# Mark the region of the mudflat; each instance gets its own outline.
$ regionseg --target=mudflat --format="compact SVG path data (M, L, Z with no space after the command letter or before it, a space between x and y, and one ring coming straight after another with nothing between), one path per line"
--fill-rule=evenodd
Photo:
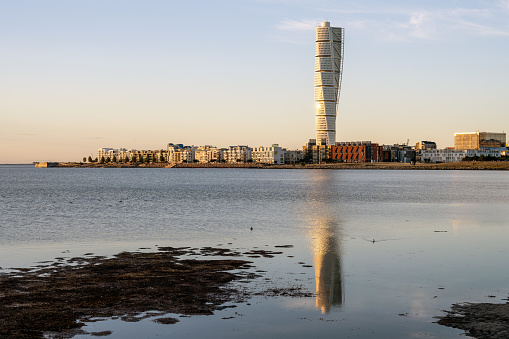
M446 326L465 330L467 334L475 338L484 339L509 338L509 303L502 304L486 303L466 303L462 304L454 304L445 316L440 317L437 323Z
M82 257L66 259L57 257L55 262L41 264L32 268L18 268L0 274L0 338L41 338L48 333L63 337L81 333L99 336L107 335L112 332L89 333L80 329L87 322L116 318L126 321L136 321L150 317L156 322L163 324L175 324L179 319L163 316L169 313L185 315L210 315L226 301L242 301L249 296L249 291L228 284L234 280L260 278L259 274L242 271L253 267L250 261L231 259L182 259L178 257L188 254L198 255L202 257L211 256L237 257L242 255L229 249L205 247L200 249L159 247L159 252L152 253L136 252L123 252L109 258L98 256L88 253ZM256 250L241 254L255 257L271 257L282 252L261 251ZM277 295L312 296L312 294L295 289L275 291ZM266 292L274 296L274 289Z

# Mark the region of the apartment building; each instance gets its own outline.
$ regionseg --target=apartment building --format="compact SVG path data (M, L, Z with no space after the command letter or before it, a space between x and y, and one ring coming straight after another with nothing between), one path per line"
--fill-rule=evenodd
M415 148L416 150L427 149L436 149L436 143L431 141L419 141L418 143L417 141Z
M369 141L361 141L359 142L337 142L335 146L331 146L331 157L333 161L352 163L367 162L377 162L381 161L381 155L382 147L376 143L372 143Z
M185 146L182 144L177 144L169 143L167 147L168 159L168 163L174 164L175 163L193 163L195 158L195 154L197 147L193 146Z
M480 156L489 157L501 157L503 151L499 150L492 150L488 149L482 150L460 150L449 148L444 149L419 150L420 154L421 162L435 163L458 162L462 161L466 157L475 157L473 156L482 157Z
M246 163L252 160L252 148L245 146L238 145L236 146L229 146L224 152L224 158L225 162L230 163Z
M195 154L195 161L202 163L219 162L223 162L224 160L224 151L227 149L222 148L218 148L214 146L206 145L205 146L201 146L196 149Z
M454 133L454 148L457 150L474 150L490 148L506 148L506 133L484 132L467 132L465 133Z
M253 149L252 152L252 161L257 163L270 164L285 164L285 149L281 148L278 144L274 144L270 147L265 147L261 146Z

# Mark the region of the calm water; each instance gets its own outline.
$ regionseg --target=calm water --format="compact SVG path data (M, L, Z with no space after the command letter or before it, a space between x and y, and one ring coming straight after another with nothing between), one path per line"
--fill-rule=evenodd
M112 338L242 337L247 338L271 337L284 338L334 337L347 338L461 338L461 332L435 324L433 318L456 302L500 302L509 295L508 251L509 225L509 173L503 172L458 171L285 170L205 169L36 169L31 166L0 166L0 268L30 266L39 261L62 256L80 256L88 252L108 255L141 247L172 246L219 246L228 248L276 250L275 245L295 245L274 258L254 259L258 269L266 270L271 283L282 287L300 285L319 295L311 298L255 298L234 308L217 311L215 315L183 318L176 325L159 325L147 320L132 324L114 320L90 324L84 329L91 331L113 330Z

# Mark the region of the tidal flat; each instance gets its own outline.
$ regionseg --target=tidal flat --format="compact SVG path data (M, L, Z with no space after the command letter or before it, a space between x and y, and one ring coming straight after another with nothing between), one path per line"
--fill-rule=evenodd
M213 314L215 310L230 306L221 306L227 302L246 302L253 295L262 295L294 297L313 297L312 293L299 286L279 288L273 286L256 291L247 284L234 286L229 283L235 280L246 282L263 276L261 270L255 273L247 271L252 268L252 261L228 259L180 259L181 256L265 257L270 258L283 252L254 249L243 253L222 248L182 248L160 247L158 252L122 252L110 258L89 254L85 256L59 260L49 263L42 263L36 267L11 269L9 273L0 273L0 337L5 338L25 338L70 337L80 334L99 336L111 335L112 331L88 332L81 329L85 324L107 319L120 319L127 322L137 322L148 317L158 324L175 324L180 320L165 316L170 313L184 316Z

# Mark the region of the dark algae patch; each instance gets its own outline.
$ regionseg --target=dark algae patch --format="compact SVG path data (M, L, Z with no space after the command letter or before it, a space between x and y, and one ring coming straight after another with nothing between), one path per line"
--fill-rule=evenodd
M110 335L113 331L87 332L81 328L87 323L111 319L120 319L126 322L137 322L151 317L155 323L169 325L178 323L178 319L167 316L176 313L182 316L207 315L236 305L224 306L228 302L244 302L251 296L313 297L301 286L287 286L280 288L262 283L264 290L256 290L255 286L245 287L246 283L260 277L265 271L255 271L251 261L239 260L231 258L255 254L268 259L283 252L253 250L244 253L222 248L159 247L157 252L149 253L139 252L123 252L111 257L97 256L87 253L86 257L58 258L56 262L45 262L35 267L14 269L0 274L0 338L44 338L44 336L68 338L78 334L86 334L97 337ZM214 258L198 259L210 256Z
M251 268L250 262L243 260L209 260L181 259L176 256L188 254L187 249L166 247L155 253L125 252L118 254L111 258L98 257L76 258L69 259L67 264L57 265L51 264L29 270L21 269L0 274L0 338L43 338L44 333L73 334L85 333L81 328L85 323L117 317L127 321L138 321L147 316L161 316L154 321L164 324L174 324L176 319L160 317L169 313L188 315L210 315L220 305L228 301L244 299L243 291L233 289L228 283L238 279L254 278L258 275L244 273L240 270ZM112 332L107 331L99 333L87 333L96 336L104 336ZM239 273L231 273L232 269Z
M443 325L464 330L470 336L480 339L505 338L509 338L509 303L502 304L482 303L466 303L462 304L454 304L445 316L438 317L437 323Z

